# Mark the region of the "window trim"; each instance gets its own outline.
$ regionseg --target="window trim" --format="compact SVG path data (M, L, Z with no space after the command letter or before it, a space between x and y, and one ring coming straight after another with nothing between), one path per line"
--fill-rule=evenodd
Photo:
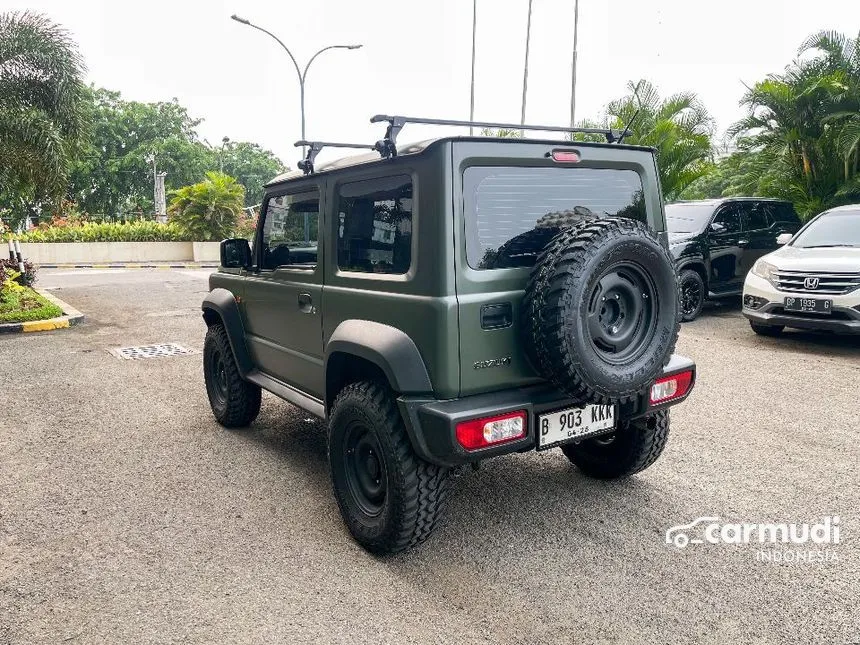
M332 234L332 240L333 258L332 265L334 276L355 280L379 280L396 282L411 280L414 276L416 268L417 250L416 243L417 239L418 185L417 173L410 167L397 169L399 172L392 172L393 169L387 169L363 176L345 178L334 183L331 189L332 203L330 210L331 218L329 229ZM407 178L412 188L412 214L411 219L412 231L410 242L410 263L408 269L402 273L380 273L364 271L352 271L348 269L341 268L339 264L339 246L340 238L339 234L340 220L339 216L341 195L341 189L345 186L389 179L398 177Z
M322 263L321 259L323 243L321 238L324 229L323 218L324 207L323 198L324 190L321 183L316 182L296 187L290 187L266 193L263 200L254 239L254 248L252 254L252 269L255 274L263 274L269 275L279 271L285 271L298 272L302 274L307 274L315 272L319 269ZM296 265L282 265L272 269L262 268L262 239L269 201L274 198L307 194L312 194L317 193L318 204L317 263L312 267Z

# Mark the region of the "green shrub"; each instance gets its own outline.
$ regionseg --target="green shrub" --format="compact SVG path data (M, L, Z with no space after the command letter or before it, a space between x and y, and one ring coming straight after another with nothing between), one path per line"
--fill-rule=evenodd
M174 241L200 241L183 232L173 223L163 224L151 221L134 221L122 223L84 223L74 226L37 228L17 237L21 242L42 243L85 242L151 242Z
M0 261L0 284L5 281L4 272L9 271L14 271L19 273L18 277L16 278L17 282L25 286L32 287L36 281L36 267L28 260L24 259L24 272L20 273L18 261L3 257ZM0 248L0 252L2 252L3 248Z
M61 316L63 313L61 309L30 288L21 287L19 284L17 289L0 289L0 323L11 323L38 320L43 320Z
M169 209L171 220L186 235L198 241L218 241L230 237L236 228L243 210L244 196L244 187L233 178L222 173L208 172L204 181L174 191Z

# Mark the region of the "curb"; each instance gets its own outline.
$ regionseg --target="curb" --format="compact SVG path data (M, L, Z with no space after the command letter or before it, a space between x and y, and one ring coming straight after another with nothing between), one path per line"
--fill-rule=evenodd
M45 269L193 269L210 268L215 269L219 267L219 263L186 263L168 264L162 263L158 264L152 263L111 263L107 264L38 264L39 267Z
M63 310L63 315L51 319L32 321L28 321L17 323L6 323L0 324L0 334L9 333L23 333L45 331L67 328L71 327L83 322L85 315L46 291L39 289L34 289L42 296Z

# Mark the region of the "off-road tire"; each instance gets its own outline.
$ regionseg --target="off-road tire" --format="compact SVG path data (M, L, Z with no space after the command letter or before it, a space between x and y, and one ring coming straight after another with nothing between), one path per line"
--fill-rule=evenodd
M418 457L413 450L393 395L387 387L373 382L353 382L343 388L334 401L329 420L328 454L334 493L346 526L356 541L369 551L376 554L391 554L416 546L428 538L443 514L449 487L449 470L429 463ZM361 492L353 462L360 462L361 450L369 446L377 446L377 454L371 452L367 459L376 459L380 475L375 483L384 483L384 495L379 499L373 499ZM355 432L362 432L357 446L349 452Z
M207 393L212 411L217 421L226 428L237 428L249 426L259 414L261 403L261 387L242 379L232 351L226 330L222 324L214 324L209 327L205 338L203 355L204 377Z
M646 392L672 355L680 328L678 290L673 260L655 235L646 225L628 218L609 217L582 221L564 230L546 247L532 271L521 309L523 339L529 359L537 371L569 396L583 402L616 403L629 401ZM595 306L593 296L599 282L616 269L637 276L651 295L642 293L644 306L641 322L632 327L635 343L626 362L597 345L588 326L589 316ZM631 303L631 318L639 319L633 308L638 306L636 302ZM626 297L631 300L632 286Z
M647 416L630 422L622 422L614 434L587 439L579 443L562 446L561 450L567 458L585 474L591 477L601 479L617 479L627 477L642 471L654 463L662 453L668 440L669 426L669 410L661 410Z
M759 335L770 337L777 337L781 335L784 329L784 325L766 325L755 323L750 320L750 326L753 332Z
M704 304L705 296L705 284L700 274L696 271L689 269L681 271L678 280L679 296L680 300L681 322L690 322L696 319L700 314Z

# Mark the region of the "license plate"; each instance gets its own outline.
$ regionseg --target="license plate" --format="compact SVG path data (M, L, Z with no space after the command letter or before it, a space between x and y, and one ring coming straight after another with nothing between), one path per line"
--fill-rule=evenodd
M795 297L786 297L784 301L784 309L787 311L807 312L825 314L831 314L832 310L832 300L826 299L822 299Z
M538 429L537 450L543 450L564 443L604 432L616 426L616 411L614 405L588 405L583 407L569 408L538 416Z

